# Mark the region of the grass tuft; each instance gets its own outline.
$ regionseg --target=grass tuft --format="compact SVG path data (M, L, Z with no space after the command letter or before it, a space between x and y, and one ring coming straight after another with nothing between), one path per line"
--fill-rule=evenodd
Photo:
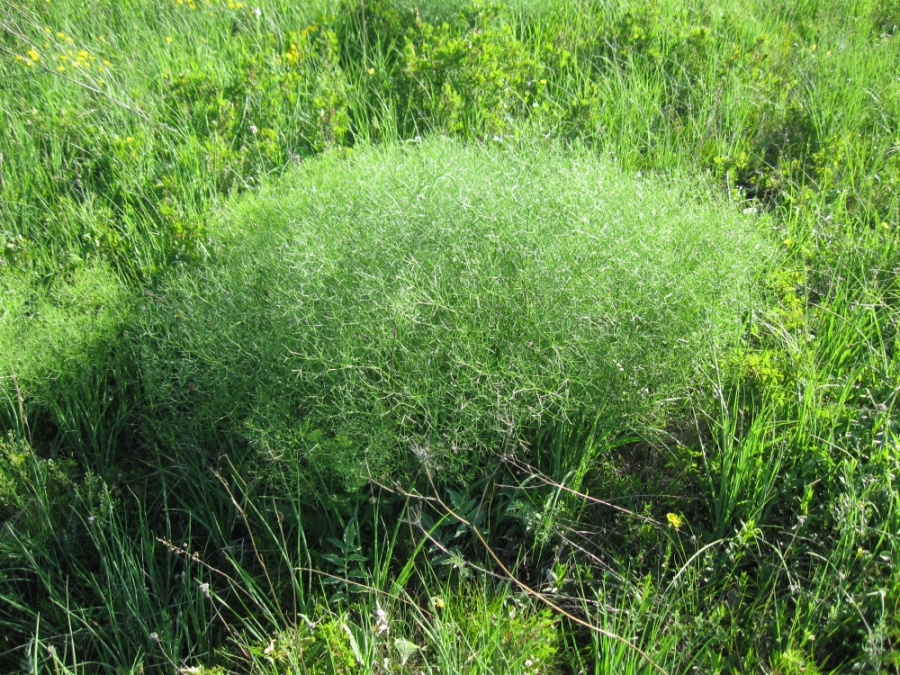
M579 150L525 143L514 149L471 148L447 140L323 159L306 166L228 212L229 226L248 234L205 270L174 280L148 309L143 349L148 391L158 418L192 420L176 432L202 446L212 431L240 437L264 459L283 461L353 486L367 475L408 475L420 461L448 476L474 476L504 452L524 452L547 424L593 422L612 428L658 424L681 403L713 354L735 344L756 304L753 280L771 253L747 216L682 179L633 178Z

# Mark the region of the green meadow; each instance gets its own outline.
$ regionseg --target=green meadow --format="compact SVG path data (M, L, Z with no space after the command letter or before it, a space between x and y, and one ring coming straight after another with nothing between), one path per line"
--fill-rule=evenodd
M418 673L454 674L898 673L900 668L900 6L896 0L475 0L15 0L0 6L0 671L38 673Z

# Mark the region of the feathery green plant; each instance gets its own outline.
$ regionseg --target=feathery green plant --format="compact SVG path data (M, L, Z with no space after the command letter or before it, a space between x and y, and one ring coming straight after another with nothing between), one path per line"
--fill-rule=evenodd
M201 272L176 279L146 306L142 355L148 399L156 418L180 420L176 434L203 447L218 434L243 439L262 462L279 462L334 486L354 486L369 476L411 476L421 461L440 475L472 476L505 452L524 453L544 425L596 421L610 429L649 424L650 416L677 409L713 350L727 350L744 331L744 318L755 306L753 280L771 253L748 219L731 206L702 195L681 179L631 178L577 150L523 143L513 149L475 149L443 141L325 159L307 166L227 213L228 228L248 233Z

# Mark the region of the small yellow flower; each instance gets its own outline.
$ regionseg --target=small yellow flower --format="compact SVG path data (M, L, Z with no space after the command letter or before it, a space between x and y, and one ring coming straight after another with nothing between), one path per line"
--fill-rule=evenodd
M539 82L540 86L541 84L542 86L547 84L547 80L545 79L541 79Z
M794 240L790 237L783 240L783 244L788 247L792 246L794 242Z
M863 558L866 552L865 551L862 547L858 547L856 554L857 559L858 558Z
M40 57L37 51L36 51L33 47L29 49L28 54L29 58L33 61L36 62L40 60Z
M65 71L65 66L61 65L60 65L58 66L57 67L57 71L61 72Z
M436 607L442 610L445 606L445 601L440 597L433 597L432 600L432 604Z
M881 223L881 227L886 230L890 229L890 225L885 221Z
M171 44L172 42L172 38L167 36L165 39L167 44Z
M373 68L369 68L368 71L369 75L374 75L375 73L375 69Z
M669 523L676 529L680 528L683 523L683 520L681 516L675 513L669 512L666 517Z

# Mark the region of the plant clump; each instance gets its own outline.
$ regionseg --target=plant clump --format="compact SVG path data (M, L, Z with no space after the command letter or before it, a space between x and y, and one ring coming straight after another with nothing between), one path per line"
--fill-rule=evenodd
M527 451L536 432L552 424L586 421L617 429L661 421L699 376L703 365L742 334L744 314L754 305L753 277L769 255L750 218L706 196L696 183L631 176L585 152L524 142L513 151L440 141L356 153L349 160L334 156L308 163L274 187L235 205L227 216L241 233L210 267L169 284L144 325L146 385L158 419L177 419L179 444L187 434L200 446L223 436L334 483L349 485L366 475L402 474L424 460L430 470L472 475L501 453Z

